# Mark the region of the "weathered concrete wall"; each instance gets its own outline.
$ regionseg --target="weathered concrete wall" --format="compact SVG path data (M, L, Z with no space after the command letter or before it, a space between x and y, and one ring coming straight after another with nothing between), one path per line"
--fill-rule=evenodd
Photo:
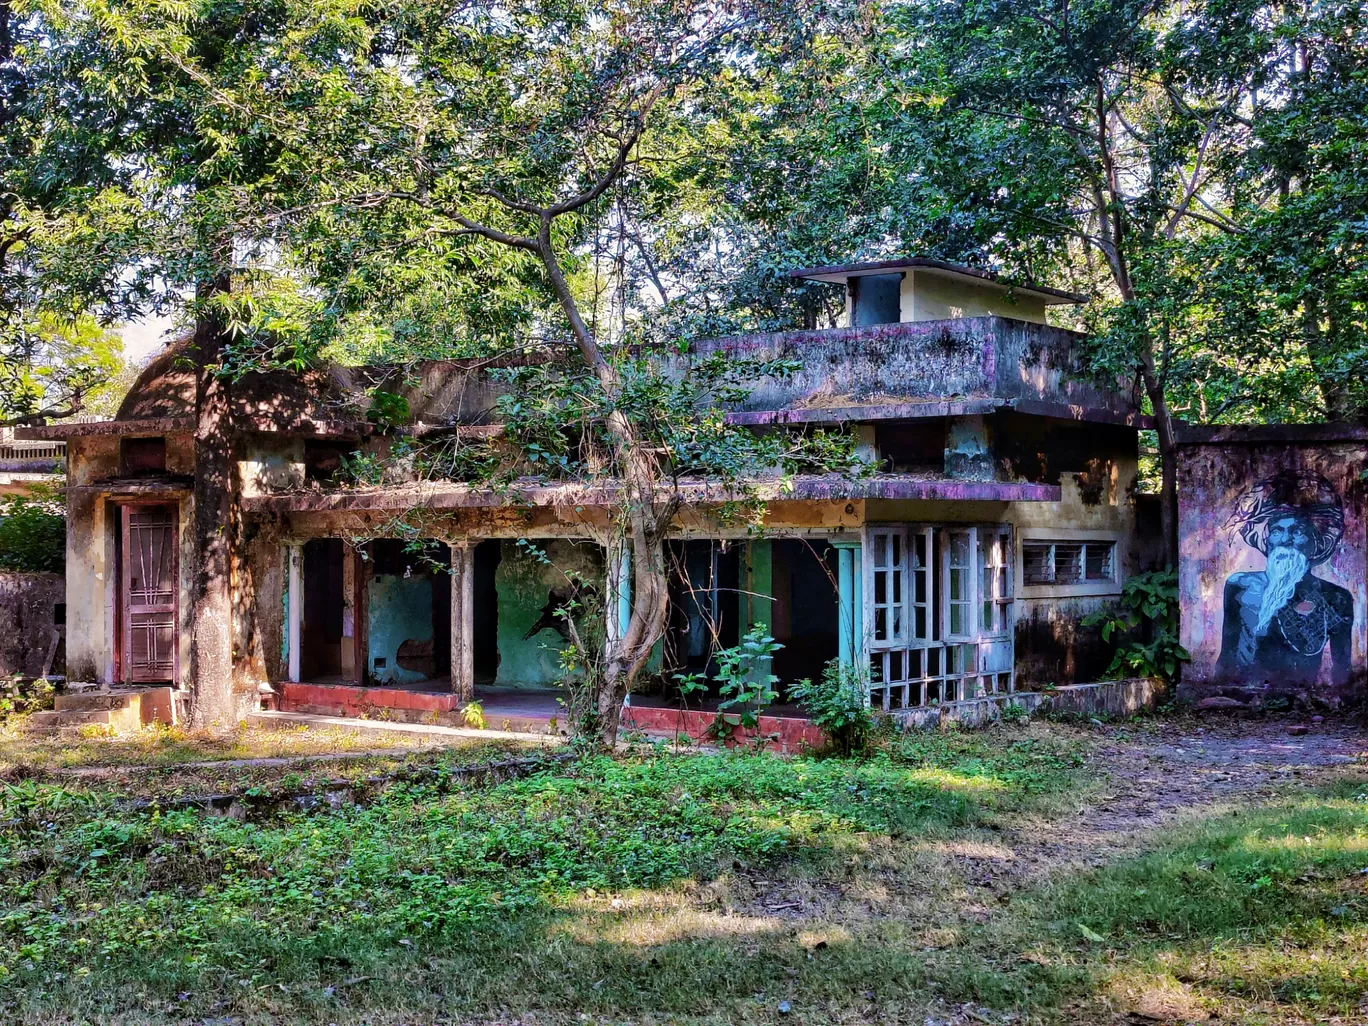
M59 608L64 603L65 579L59 574L0 572L0 677L19 676L63 675L65 626L55 621L64 616Z
M760 381L741 409L776 410L805 405L823 406L906 401L945 401L947 397L992 397L1073 405L1128 414L1135 408L1120 390L1104 390L1088 382L1075 344L1080 336L1064 329L993 316L839 329L746 335L697 343L697 356L705 357L719 351L747 357L798 359L803 369L785 379Z
M569 643L551 624L560 622L546 614L569 594L566 573L579 574L602 587L603 563L601 550L592 544L551 541L542 545L550 565L535 558L513 542L503 542L502 555L495 577L498 600L498 647L500 659L496 684L515 686L547 686L560 678L559 654ZM540 625L545 625L528 637L528 631Z
M1334 704L1362 699L1365 694L1365 613L1368 603L1363 473L1368 462L1368 434L1361 429L1332 426L1189 429L1183 436L1178 469L1182 641L1194 657L1183 673L1183 695L1193 697L1228 688L1233 694L1285 695Z
M951 725L969 728L980 727L1002 719L1010 708L1020 709L1026 715L1046 715L1073 718L1124 718L1153 710L1166 693L1165 685L1145 677L1121 680L1070 685L1049 691L992 696L959 702L901 710L890 715L905 729L931 729Z
M400 666L399 649L407 642L431 645L434 637L433 622L433 585L429 575L420 573L407 577L397 574L377 574L372 578L368 592L369 652L374 679L379 683L390 684L411 683L427 679L430 675ZM376 665L383 658L384 666Z
M117 638L115 608L118 597L117 535L120 528L119 506L112 496L119 494L119 438L110 436L71 438L68 449L66 588L67 600L67 675L70 680L108 683L114 679ZM182 670L190 664L190 589L196 556L191 529L192 500L187 493L169 493L163 500L179 509L179 653ZM167 437L167 473L185 476L193 473L193 440L186 434L174 434Z

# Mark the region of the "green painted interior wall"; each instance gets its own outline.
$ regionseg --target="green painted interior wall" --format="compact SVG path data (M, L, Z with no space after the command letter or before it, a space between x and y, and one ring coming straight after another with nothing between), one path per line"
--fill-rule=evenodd
M773 592L773 546L769 540L754 540L747 544L742 563L743 591L740 617L743 634L752 625L762 625L768 628L772 620Z
M369 587L369 654L374 679L379 683L392 684L412 683L425 679L422 673L401 668L397 663L398 649L405 640L424 641L433 639L432 609L433 592L431 579L424 573L407 577L386 574L374 576ZM374 669L376 657L385 659L385 668Z
M544 687L554 684L559 679L559 653L566 645L564 638L552 628L543 629L526 640L523 636L539 619L553 589L567 587L564 571L573 570L587 575L602 586L603 560L597 547L561 541L546 542L541 546L553 565L549 566L533 557L514 542L503 542L501 559L495 577L498 606L498 629L497 640L500 660L495 683L499 685Z

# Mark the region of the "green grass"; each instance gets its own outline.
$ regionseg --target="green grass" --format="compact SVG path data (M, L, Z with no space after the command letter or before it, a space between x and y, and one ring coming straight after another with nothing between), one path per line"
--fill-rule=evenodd
M1368 781L1353 773L1334 786L1286 798L1269 805L1213 818L1173 834L1156 851L1118 863L1037 898L1037 921L1047 924L1055 955L1082 948L1097 977L1116 988L1184 992L1194 1005L1229 1016L1248 1015L1253 1022L1273 1009L1306 1020L1331 1015L1362 1016L1368 1012Z
M400 735L379 738L350 731L325 729L277 729L240 725L229 731L191 731L178 727L151 725L126 734L108 735L107 729L94 725L75 734L47 735L24 733L22 716L0 721L0 772L17 768L47 770L103 766L174 766L196 762L292 757L389 749L416 749L433 747L430 739Z
M789 994L813 1001L860 1002L894 998L928 980L924 959L909 958L922 938L916 929L860 944L858 928L807 939L763 903L773 885L863 888L882 872L911 873L929 857L913 845L972 834L1077 783L1077 753L1069 745L1016 734L918 738L862 763L749 755L696 756L656 751L622 761L597 758L489 789L395 784L369 805L251 824L187 813L116 814L103 797L30 784L8 788L0 812L0 1000L31 1021L70 1021L137 1006L149 1014L224 1014L337 1022L376 1014L492 1013L505 1006L570 1018L579 1013L746 1016Z
M1142 853L1088 872L1001 879L1020 853L1014 827L1044 828L1077 810L1098 785L1082 764L1089 735L1069 728L1040 726L886 739L880 754L860 762L728 753L715 756L642 749L623 759L591 758L486 789L451 780L389 786L368 804L250 823L186 813L118 812L113 793L23 781L0 792L0 1002L13 1022L388 1023L522 1018L540 1023L617 1022L744 1023L773 1021L785 1001L795 1022L923 1020L967 1003L985 1021L1106 1022L1118 1011L1138 1010L1163 1021L1285 1023L1368 1016L1368 781L1353 767L1312 791L1296 783L1263 804L1194 821L1150 839Z

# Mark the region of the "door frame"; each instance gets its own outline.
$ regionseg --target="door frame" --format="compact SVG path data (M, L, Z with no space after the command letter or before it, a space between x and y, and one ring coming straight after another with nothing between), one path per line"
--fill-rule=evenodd
M172 687L180 688L181 677L181 603L180 558L181 502L175 497L116 499L111 500L118 512L117 536L118 540L115 581L115 681L125 684L146 683L129 679L131 631L127 608L129 557L128 511L134 507L170 507L173 511L172 538L170 571L172 579L174 643L172 647Z

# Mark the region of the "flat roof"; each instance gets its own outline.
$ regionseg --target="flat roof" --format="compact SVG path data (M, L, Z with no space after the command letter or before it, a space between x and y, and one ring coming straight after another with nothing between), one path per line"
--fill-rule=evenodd
M1012 283L991 272L971 267L928 258L902 258L889 260L797 269L787 272L790 278L839 283L847 283L850 278L916 269L951 278L969 279L975 284L986 284L999 288L1042 297L1047 305L1080 304L1088 302L1088 296L1028 283Z

